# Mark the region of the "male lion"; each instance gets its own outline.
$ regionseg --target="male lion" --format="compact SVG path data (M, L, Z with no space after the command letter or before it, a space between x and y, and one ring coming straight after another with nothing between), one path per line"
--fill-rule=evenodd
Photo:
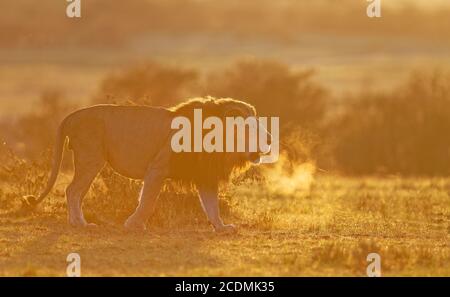
M179 116L193 119L193 110L198 108L202 109L204 117L215 116L220 118L242 116L242 117L257 116L254 107L244 102L231 99L198 98L186 102L169 109L145 106L133 106L99 105L77 111L64 118L58 130L51 174L47 186L38 199L33 196L24 197L28 207L35 207L48 195L55 183L60 168L65 142L69 140L69 149L73 150L75 170L73 180L66 190L69 223L74 226L88 226L82 211L82 201L95 177L107 163L119 173L127 177L144 181L136 211L125 221L125 227L132 229L145 229L145 223L154 209L161 185L167 177L191 183L197 187L202 206L210 222L216 231L234 231L234 225L225 225L220 217L218 205L218 186L221 181L226 181L233 169L245 167L250 161L258 161L260 152L252 153L247 151L240 153L186 153L174 153L171 148L171 137L175 131L171 129L172 118Z

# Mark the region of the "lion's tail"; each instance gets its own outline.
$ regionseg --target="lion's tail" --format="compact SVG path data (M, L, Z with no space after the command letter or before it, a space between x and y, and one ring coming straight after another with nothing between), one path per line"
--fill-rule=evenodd
M61 124L58 129L55 147L53 155L52 171L46 186L45 190L37 197L32 195L24 196L23 206L28 210L33 210L38 204L42 202L52 189L55 183L60 170L61 165L63 157L64 147L66 140L67 135L65 129L66 131L66 118Z

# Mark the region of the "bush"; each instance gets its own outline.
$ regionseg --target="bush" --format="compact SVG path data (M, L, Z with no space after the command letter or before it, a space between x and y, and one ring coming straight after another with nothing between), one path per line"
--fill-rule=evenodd
M448 175L450 171L450 138L446 136L450 130L450 76L440 72L436 72L432 74L414 73L405 85L389 93L381 94L370 93L362 94L348 104L344 114L329 126L329 135L333 135L335 143L333 154L337 162L338 168L347 173L356 174L364 174L383 173L411 175Z
M324 88L317 84L312 80L314 72L310 70L302 71L294 71L284 64L272 61L260 60L244 60L221 72L211 74L208 80L207 89L208 93L216 97L230 97L246 101L254 105L261 116L276 116L280 117L280 124L284 128L291 126L306 128L315 128L322 123L326 108L326 99L327 93Z
M143 104L168 107L186 99L187 97L195 95L193 91L197 82L198 73L194 70L168 66L152 62L136 66L119 73L111 74L102 81L99 92L93 99L93 103L117 103L122 104L131 102L139 104Z
M39 193L44 187L47 181L48 175L50 168L50 156L49 151L42 153L40 157L35 161L26 160L17 156L10 148L4 144L0 146L0 151L4 160L0 166L0 188L2 189L0 193L0 209L8 209L14 206L17 207L21 205L22 197L26 195Z

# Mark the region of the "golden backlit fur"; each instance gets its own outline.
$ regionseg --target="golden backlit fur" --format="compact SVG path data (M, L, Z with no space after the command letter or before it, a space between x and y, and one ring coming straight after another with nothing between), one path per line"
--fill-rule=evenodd
M201 184L205 183L212 184L227 180L231 173L235 170L242 170L247 168L249 163L244 153L210 153L202 152L200 153L181 153L173 154L171 161L171 170L173 177L178 178L184 181L191 181L197 184ZM244 102L228 98L226 99L216 99L210 98L195 98L171 108L176 116L183 116L189 118L193 123L193 109L202 109L203 118L214 116L220 118L225 122L225 117L233 117L242 116L240 117L256 116L256 111L253 106Z
M174 153L170 146L170 139L174 132L171 128L171 122L177 115L193 119L194 109L201 108L204 117L215 116L221 118L236 116L246 117L257 115L254 107L244 102L232 99L215 99L210 97L193 99L169 109L144 106L99 105L77 111L68 116L62 123L58 131L52 171L46 188L39 198L32 196L25 197L26 204L30 209L41 202L48 194L56 181L63 154L64 145L69 139L69 148L74 152L74 179L66 190L70 224L83 226L87 225L81 209L82 200L96 176L107 163L119 173L130 178L145 180L140 200L141 205L143 196L157 196L162 182L166 177L193 184L209 193L217 188L219 181L226 181L234 169L245 168L248 163L248 153ZM141 228L144 215L134 215L132 224L128 221L128 226L137 225ZM223 226L218 215L213 215L214 225L218 228ZM153 197L150 209L153 208Z

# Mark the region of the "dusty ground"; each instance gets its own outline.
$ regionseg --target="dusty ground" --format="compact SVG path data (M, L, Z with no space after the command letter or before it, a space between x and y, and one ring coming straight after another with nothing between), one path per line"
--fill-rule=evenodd
M59 189L45 202L39 211L31 215L16 214L17 204L4 202L0 204L0 275L65 275L67 265L66 256L74 251L81 255L81 270L83 276L101 275L130 276L134 275L203 276L229 275L254 276L345 275L365 276L368 253L375 252L381 255L382 275L450 275L450 196L450 179L357 179L322 177L314 181L310 189L290 194L274 193L260 185L231 186L223 197L224 221L235 223L239 229L238 234L220 235L214 233L207 224L197 205L185 206L192 202L180 201L183 205L168 212L167 208L178 204L175 196L170 203L163 197L158 212L159 219L149 224L149 231L143 234L130 234L121 229L121 222L128 210L111 224L105 224L101 218L108 217L109 212L96 206L98 197L93 194L86 198L86 216L101 224L93 229L73 229L66 224L64 197ZM5 190L0 200L9 197Z

